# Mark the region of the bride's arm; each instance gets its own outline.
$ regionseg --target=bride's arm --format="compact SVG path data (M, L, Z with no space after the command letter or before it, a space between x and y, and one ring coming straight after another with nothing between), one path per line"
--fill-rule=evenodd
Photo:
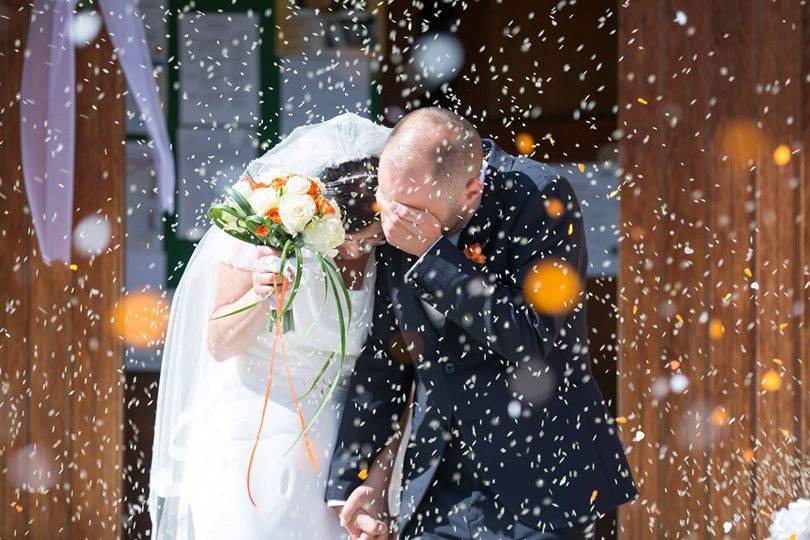
M233 315L209 321L207 345L212 356L217 360L221 361L238 354L246 349L254 338L261 332L268 319L268 311L271 305L269 298L273 290L271 284L275 279L276 273L256 270L252 271L245 270L220 262L217 269L216 290L211 319L257 302L262 302L258 306Z

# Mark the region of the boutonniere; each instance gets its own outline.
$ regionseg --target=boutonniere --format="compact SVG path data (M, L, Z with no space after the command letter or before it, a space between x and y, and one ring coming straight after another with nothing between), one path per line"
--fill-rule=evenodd
M482 247L480 243L472 243L465 247L463 251L465 256L472 261L477 264L485 264L487 261L487 257L484 255Z

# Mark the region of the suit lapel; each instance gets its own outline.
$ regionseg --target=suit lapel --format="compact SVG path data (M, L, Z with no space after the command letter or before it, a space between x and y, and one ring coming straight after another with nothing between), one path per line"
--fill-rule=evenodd
M438 334L425 310L421 300L413 290L404 284L404 275L417 259L410 255L402 253L401 265L398 270L400 277L395 281L397 285L392 288L392 297L395 315L401 332L412 334L406 338L406 343L412 340L415 335L422 336L426 341L423 347L414 347L410 352L415 363L420 361L419 354L423 353L424 358L431 356L437 352Z
M499 207L496 194L502 180L501 173L498 166L494 165L494 160L500 162L500 149L493 147L487 172L484 189L479 207L469 222L461 232L458 245L459 249L465 250L478 243L485 252L491 236L496 229L495 225L499 214Z

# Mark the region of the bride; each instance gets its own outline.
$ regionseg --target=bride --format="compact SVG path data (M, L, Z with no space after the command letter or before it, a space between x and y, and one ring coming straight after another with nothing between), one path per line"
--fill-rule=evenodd
M173 299L169 328L163 353L154 444L149 504L154 536L159 539L330 539L346 537L335 513L324 502L323 495L341 407L340 386L305 438L293 445L303 430L293 396L301 395L340 339L334 299L324 302L325 288L316 259L305 257L301 288L293 303L295 330L284 334L287 362L276 360L266 418L254 458L250 482L256 507L249 502L247 482L248 461L256 438L270 367L272 336L264 327L275 300L270 285L280 262L269 249L242 243L212 226L197 246ZM250 164L246 173L255 178L292 172L319 177L344 217L347 238L334 259L350 292L353 316L348 332L345 363L341 374L334 365L313 393L300 402L304 418L310 419L327 386L336 376L345 382L362 347L371 322L375 280L374 247L384 239L375 214L375 165L390 130L349 113L323 123L299 128L276 147ZM259 307L217 320L211 319L262 299Z

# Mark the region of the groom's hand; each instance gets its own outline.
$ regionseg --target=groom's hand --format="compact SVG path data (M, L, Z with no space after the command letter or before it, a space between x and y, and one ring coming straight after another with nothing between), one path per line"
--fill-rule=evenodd
M385 510L386 506L385 497L382 491L367 485L362 485L351 493L345 505L339 509L339 517L342 525L349 533L353 540L388 540L389 528Z
M442 227L436 217L426 211L406 206L395 201L380 201L382 227L387 241L396 248L415 256L421 256L441 237Z

